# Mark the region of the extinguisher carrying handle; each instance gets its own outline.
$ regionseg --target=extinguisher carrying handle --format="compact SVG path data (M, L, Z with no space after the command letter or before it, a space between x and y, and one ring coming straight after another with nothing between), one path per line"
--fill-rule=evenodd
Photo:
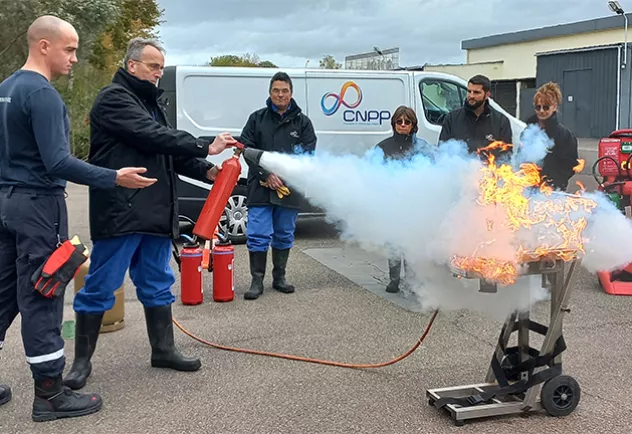
M213 270L213 264L210 244L210 240L206 240L203 250L202 257L202 269L206 269L210 272L214 271Z

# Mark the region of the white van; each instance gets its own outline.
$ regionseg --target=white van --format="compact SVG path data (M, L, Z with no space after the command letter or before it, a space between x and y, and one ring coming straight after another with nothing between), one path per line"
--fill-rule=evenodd
M467 81L455 76L441 73L403 70L384 71L307 69L291 69L283 69L292 79L294 88L293 97L306 115L312 120L318 140L316 152L326 150L331 153L362 154L382 140L392 135L390 120L393 112L400 105L410 106L415 110L419 119L419 136L432 144L437 144L443 118L448 112L463 105L466 95ZM238 139L250 113L265 106L269 93L269 81L278 68L253 68L186 66L168 66L158 86L165 90L168 116L173 127L190 133L197 137L211 138L225 130ZM242 158L242 175L227 206L226 215L221 222L223 231L227 222L233 244L245 241L247 217L245 182L249 168ZM212 186L180 175L178 186L180 214L192 219L196 219ZM519 143L518 139L525 126L523 122L508 114L495 102L491 101L492 107L507 116L512 124L514 143ZM209 157L210 162L219 163L232 155L231 149L217 156ZM320 214L318 209L304 209L298 217Z

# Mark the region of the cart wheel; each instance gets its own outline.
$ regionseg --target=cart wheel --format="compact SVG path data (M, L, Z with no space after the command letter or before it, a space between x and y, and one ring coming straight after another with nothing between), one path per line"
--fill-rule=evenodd
M455 426L460 427L464 426L465 424L465 420L455 420L454 422Z
M566 416L572 413L578 405L581 397L581 389L576 380L569 376L561 375L546 382L543 387L541 393L541 403L545 410L552 416L557 417Z
M431 398L429 398L428 401L428 405L430 406L434 406L435 400Z

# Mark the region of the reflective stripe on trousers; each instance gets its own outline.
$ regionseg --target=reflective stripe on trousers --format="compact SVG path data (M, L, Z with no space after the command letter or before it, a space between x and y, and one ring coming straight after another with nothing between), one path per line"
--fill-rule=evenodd
M38 364L52 361L60 359L64 356L64 350L63 348L58 351L49 354L31 357L26 357L27 362L30 364Z

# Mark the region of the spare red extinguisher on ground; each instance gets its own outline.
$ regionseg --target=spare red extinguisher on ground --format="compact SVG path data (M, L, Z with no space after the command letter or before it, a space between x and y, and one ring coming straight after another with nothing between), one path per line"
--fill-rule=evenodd
M213 276L213 299L217 302L226 302L234 300L234 248L228 240L215 243L212 250Z
M196 305L203 303L203 289L202 262L203 250L194 240L189 240L185 242L179 255L181 275L181 300L184 305Z

